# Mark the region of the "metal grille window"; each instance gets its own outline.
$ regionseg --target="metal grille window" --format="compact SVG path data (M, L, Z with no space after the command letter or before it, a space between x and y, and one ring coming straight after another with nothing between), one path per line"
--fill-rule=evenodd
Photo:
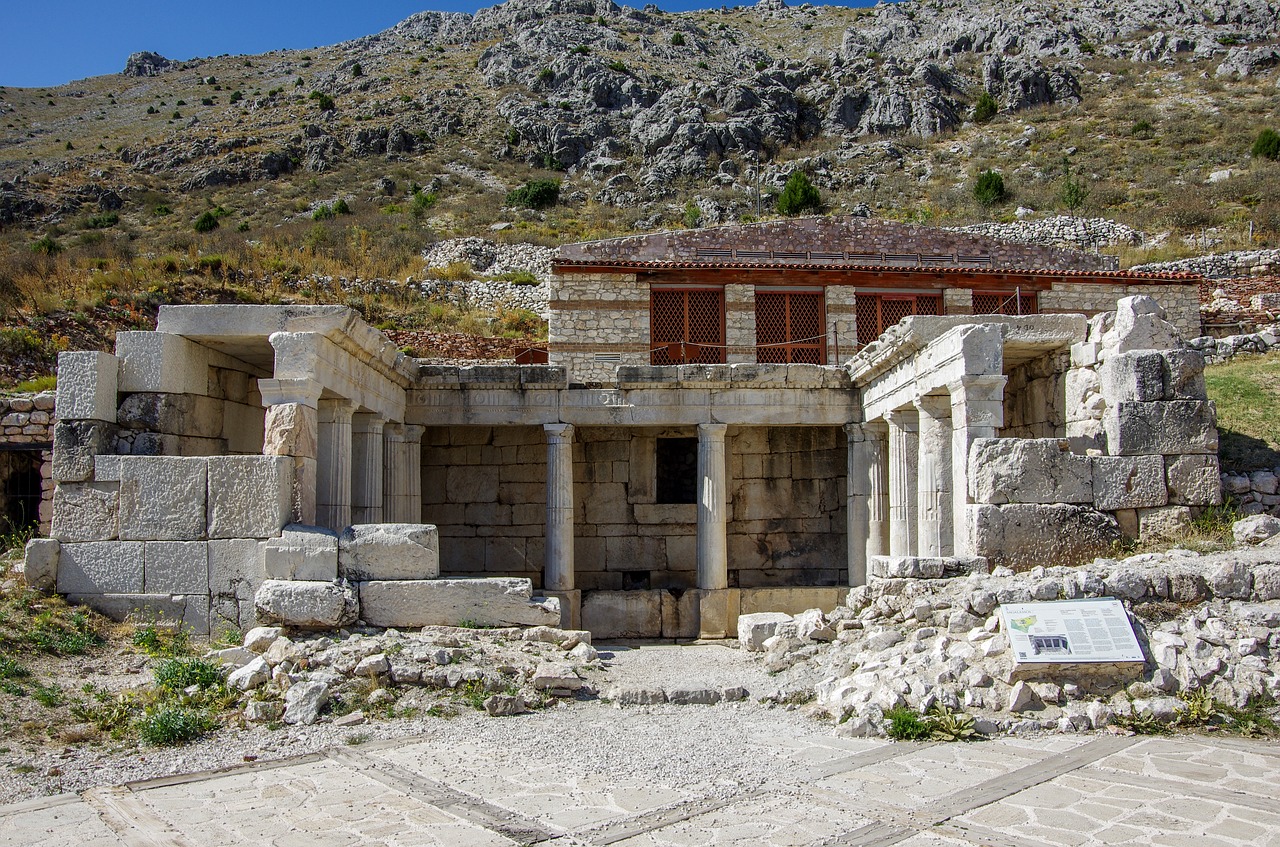
M1037 313L1037 300L1034 292L1022 294L1015 292L974 292L973 297L973 314L978 315L987 314L1024 315Z
M940 295L879 295L858 293L855 302L858 342L859 346L868 344L904 317L915 315L941 315L942 299Z
M717 364L725 362L725 310L723 289L654 289L651 296L651 365L700 364Z
M793 363L826 364L826 339L824 310L821 292L782 292L756 291L756 322L757 363Z

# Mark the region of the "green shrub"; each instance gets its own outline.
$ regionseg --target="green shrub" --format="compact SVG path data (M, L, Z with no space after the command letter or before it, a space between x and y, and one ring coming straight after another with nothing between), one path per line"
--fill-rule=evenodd
M1133 124L1130 130L1130 134L1138 138L1149 138L1153 135L1154 127L1150 121L1145 119L1140 119Z
M172 209L167 205L161 204L153 207L153 215L157 217L164 217L172 214Z
M234 104L241 101L243 98L243 93L239 90L235 90L237 91L233 91L229 97L229 103Z
M414 192L410 206L410 212L416 218L420 218L437 202L438 196L435 192L424 193L423 191L419 190Z
M1280 133L1267 127L1261 131L1255 140L1251 150L1252 156L1274 160L1280 159Z
M115 212L103 212L89 217L85 223L86 227L92 229L103 229L115 226L119 221L119 215Z
M146 623L135 630L132 637L132 644L149 655L172 657L186 655L190 650L187 631L176 627L159 627L152 623Z
M702 213L699 207L693 201L689 201L686 205L683 215L683 223L686 228L691 229L700 227L702 223Z
M813 186L807 175L802 171L796 170L790 175L777 202L777 209L779 213L788 216L798 215L807 212L820 212L822 208L822 198L817 188Z
M33 242L30 249L36 253L47 256L52 256L62 252L62 246L58 241L48 234Z
M901 741L914 741L928 739L932 733L932 729L928 722L910 708L901 707L887 711L884 716L890 721L886 731L890 738Z
M998 104L990 92L984 90L977 100L974 109L974 120L979 123L984 123L988 122L994 118L998 112Z
M543 68L537 75L536 79L539 84L545 85L550 83L554 80L555 74L553 70L549 68Z
M351 74L353 78L358 78L364 76L364 71L361 64L358 62L352 66L351 70Z
M509 206L517 206L532 209L543 209L554 205L559 201L560 180L541 179L531 181L508 193L505 199L505 204Z
M211 211L205 211L196 218L193 225L194 230L198 233L206 233L211 232L219 227L219 223L218 216Z
M157 686L166 690L176 692L193 685L203 689L213 688L223 682L222 670L218 666L202 659L184 659L174 658L161 663L154 673Z
M973 186L973 195L978 204L985 208L995 205L1006 198L1006 190L1002 176L995 171L987 170L979 174Z
M315 101L320 112L329 112L336 110L336 104L334 100L330 95L317 91L313 91L309 94L308 99Z
M340 197L333 205L333 212L338 215L346 215L351 214L351 210L346 200Z
M203 712L195 709L179 706L165 705L148 711L137 723L136 727L140 737L146 742L156 746L171 746L188 743L198 738L215 727L215 722Z
M671 35L670 42L671 46L683 46L687 43L682 32L676 32Z
M614 60L609 63L607 67L611 70L618 73L627 74L628 70L627 65L623 62L619 60Z
M328 204L322 204L313 211L312 216L312 220L316 221L320 221L332 219L336 217L336 212L334 208Z

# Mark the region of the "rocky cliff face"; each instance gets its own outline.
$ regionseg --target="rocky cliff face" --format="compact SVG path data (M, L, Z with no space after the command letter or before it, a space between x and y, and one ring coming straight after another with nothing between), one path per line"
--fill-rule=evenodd
M667 196L675 186L730 187L755 179L746 166L798 147L810 152L805 162L823 188L846 188L903 165L901 144L884 138L932 139L971 121L978 96L988 91L1004 113L1082 101L1082 73L1123 73L1126 66L1214 61L1224 81L1273 73L1280 62L1278 8L1268 0L1074 0L1067 2L963 0L899 3L858 10L763 1L751 8L670 15L651 5L636 10L604 0L512 0L472 15L424 11L383 32L305 55L273 53L243 63L259 67L258 92L230 103L212 98L219 111L195 118L175 113L162 137L122 143L117 156L138 173L182 175L182 188L194 190L274 178L295 170L322 172L340 162L371 156L400 157L433 147L464 143L498 160L566 170L600 201L626 205ZM4 220L21 219L42 206L16 179L33 172L27 142L16 137L0 146ZM179 66L155 54L134 54L121 81L133 94L193 70L209 81L199 60ZM311 89L335 98L339 109L297 118ZM791 167L768 169L762 182L780 184ZM45 157L35 169L58 167Z

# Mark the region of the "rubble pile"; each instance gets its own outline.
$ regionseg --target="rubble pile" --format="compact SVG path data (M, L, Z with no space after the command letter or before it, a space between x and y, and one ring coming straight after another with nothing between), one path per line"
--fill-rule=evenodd
M952 579L880 579L851 591L845 605L826 615L815 609L794 617L778 614L747 615L739 619L739 639L744 649L760 651L766 669L778 675L778 699L785 702L812 700L811 710L840 721L843 734L873 735L885 732L887 711L902 707L922 712L938 706L968 713L981 733L1051 730L1073 732L1106 727L1117 719L1145 716L1168 722L1187 709L1195 694L1238 709L1280 692L1280 544L1280 519L1259 515L1236 523L1237 550L1205 555L1180 549L1119 560L1100 558L1081 568L1037 567L1019 574L1005 568ZM1051 675L1029 678L1015 667L998 613L1001 604L1113 596L1123 601L1147 661L1138 673L1118 671L1115 666L1063 665Z

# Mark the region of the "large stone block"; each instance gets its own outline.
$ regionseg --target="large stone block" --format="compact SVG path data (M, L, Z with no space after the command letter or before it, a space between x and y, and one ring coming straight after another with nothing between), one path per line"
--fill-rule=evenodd
M1165 400L1203 400L1206 396L1204 376L1204 358L1201 352L1185 348L1163 351Z
M268 408L265 416L263 453L269 455L280 455L300 457L316 457L318 448L318 413L316 408L297 403L275 404Z
M1104 348L1109 348L1104 353L1104 357L1112 350L1119 353L1141 350L1159 350L1174 349L1181 346L1181 338L1175 326L1167 321L1164 309L1150 296L1131 296L1118 299L1114 328L1103 337Z
M116 420L122 428L149 431L188 437L215 439L221 438L223 431L223 401L211 397L189 394L162 394L146 392L128 395L120 404Z
M120 466L120 537L125 540L198 540L205 538L206 528L207 459L164 456L133 456L122 459Z
M267 578L275 580L296 580L330 582L338 577L338 535L329 529L321 527L293 524L285 527L280 537L270 539L265 543L264 559Z
M210 350L179 335L161 332L139 331L116 333L116 352L120 359L119 388L120 392L151 392L171 394L191 394L208 395L209 389Z
M114 423L116 419L119 363L115 356L106 353L90 351L62 352L58 358L58 376L56 400L57 413L60 420L94 420Z
M1139 536L1142 541L1157 540L1176 540L1190 523L1193 516L1189 507L1181 505L1170 505L1138 510L1139 528Z
M1013 504L1002 506L983 505L967 507L975 555L987 558L991 566L1007 566L1022 570L1038 565L1073 565L1106 554L1121 537L1120 527L1113 517L1091 508L1075 505L1030 505Z
M95 468L95 457L99 454L112 452L116 435L114 424L96 420L62 420L55 425L53 433L53 451L51 471L53 480L58 483L87 481L93 477Z
M760 612L739 615L737 622L737 634L739 643L746 651L757 652L764 650L764 642L775 635L780 625L793 622L793 617L788 614L776 612Z
M1166 458L1166 480L1170 504L1181 505L1219 505L1222 501L1222 484L1218 457L1213 455L1188 455Z
M1152 507L1165 505L1168 500L1165 478L1164 458L1160 456L1108 456L1092 458L1093 474L1094 508L1109 511Z
M699 637L709 639L713 638L717 639L730 637L736 630L741 600L739 588L713 590L691 589L689 593L696 593L699 597Z
M1104 417L1109 452L1113 455L1154 455L1213 454L1217 452L1218 442L1214 407L1211 401L1176 400L1159 402L1122 402L1108 409Z
M160 541L150 541L143 544L143 562L144 572L143 589L145 593L192 594L209 594L208 563L208 548L206 542Z
M358 524L346 528L339 538L339 568L342 576L353 581L434 579L439 576L439 546L437 528L431 525L386 523L382 524Z
M143 546L140 542L91 542L87 543L63 543L60 548L57 581L57 592L65 594L109 594L120 593L133 594L142 592L144 571Z
M583 628L592 632L596 639L625 638L656 638L662 636L662 601L665 590L632 590L628 591L594 591L584 593L582 609Z
M292 510L293 460L286 456L221 456L208 458L208 538L266 538L276 535L289 522Z
M1101 391L1109 405L1124 401L1152 402L1165 399L1165 360L1159 352L1144 350L1115 354L1108 358L1098 370Z
M279 624L304 628L333 628L351 624L358 618L359 606L355 591L348 585L338 583L279 580L267 580L257 590L254 600L258 621L264 624Z
M737 604L741 614L761 612L781 612L794 615L813 608L829 611L844 603L849 591L846 586L796 586L783 587L742 588L737 591Z
M108 593L69 593L67 597L68 602L86 606L115 621L155 621L170 624L177 622L186 630L202 635L209 634L209 597L202 595L181 595L128 593L124 594Z
M1089 458L1072 453L1065 439L984 439L976 439L969 454L969 493L976 501L998 505L1008 503L1088 503L1093 500L1093 477Z
M209 591L211 595L233 596L242 601L251 601L257 589L267 578L265 567L265 542L248 539L222 539L208 541L208 575Z
M109 541L118 537L118 493L115 485L77 484L68 483L57 486L53 500L53 514L50 533L52 537L67 542Z
M60 556L60 543L57 539L47 538L33 538L28 541L25 547L23 574L27 587L36 591L51 592L55 590Z
M488 626L558 626L561 617L558 602L553 598L543 599L533 598L531 580L516 578L494 578L490 579L449 579L363 582L359 587L362 617L370 626L401 627L438 625L458 625L466 622Z

